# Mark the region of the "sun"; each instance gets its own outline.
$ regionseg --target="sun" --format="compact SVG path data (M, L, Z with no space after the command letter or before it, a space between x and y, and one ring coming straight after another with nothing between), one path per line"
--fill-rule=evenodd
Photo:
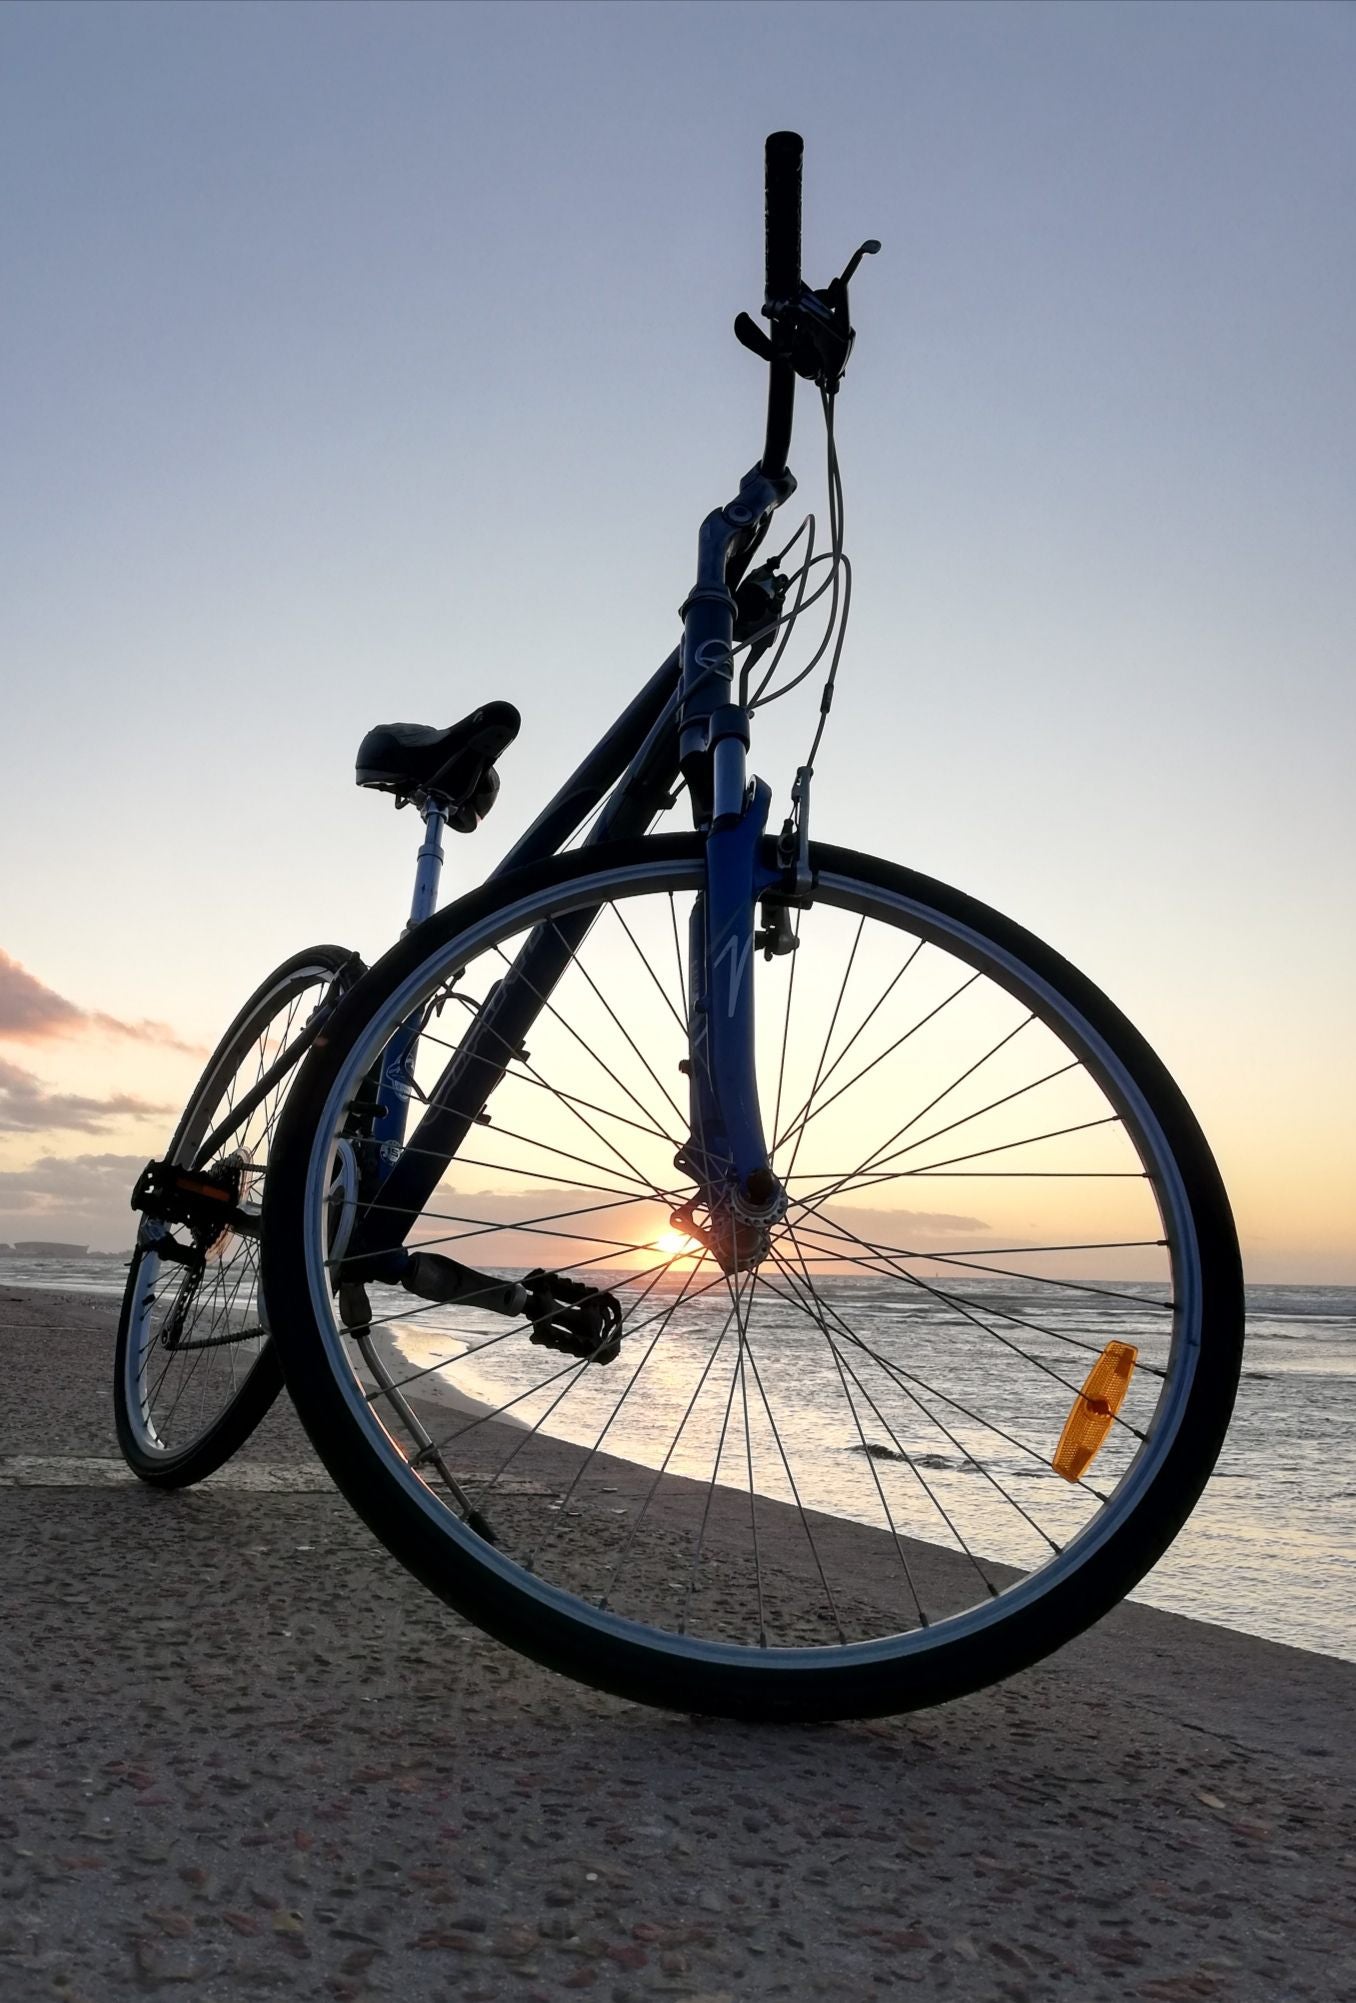
M654 1249L667 1257L675 1257L691 1253L699 1253L702 1249L700 1242L685 1233L671 1229L661 1234L654 1242Z

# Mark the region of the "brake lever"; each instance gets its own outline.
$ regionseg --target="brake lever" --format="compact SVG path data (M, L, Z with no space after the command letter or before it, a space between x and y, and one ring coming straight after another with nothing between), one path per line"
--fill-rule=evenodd
M764 362L771 363L776 359L776 352L770 339L758 326L748 313L742 311L734 320L734 331L737 339Z
M882 246L879 240L869 239L864 241L853 255L844 271L835 283L842 288L845 303L847 286L859 267L863 256L880 252Z
M766 362L789 361L800 376L815 383L828 394L833 394L841 383L856 335L849 321L848 287L864 256L880 252L880 241L869 238L858 247L843 272L820 291L803 286L797 305L772 314L773 336L766 335L746 312L735 319L734 331L739 342Z

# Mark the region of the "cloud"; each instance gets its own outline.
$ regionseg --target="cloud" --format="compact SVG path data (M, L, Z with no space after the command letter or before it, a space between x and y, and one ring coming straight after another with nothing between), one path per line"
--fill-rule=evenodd
M454 1186L459 1172L455 1164L449 1178L442 1183L415 1238L473 1266L491 1270L529 1266L568 1267L630 1262L625 1246L641 1251L669 1230L669 1205L653 1198L611 1201L603 1195L543 1184L529 1191L461 1191ZM852 1236L902 1252L945 1254L949 1245L981 1243L991 1227L975 1216L941 1212L868 1208L836 1202L825 1206L820 1224L807 1243L820 1261L833 1257L844 1272L861 1270L851 1262L865 1255ZM850 1236L842 1237L831 1227L836 1224Z
M45 1156L18 1170L0 1172L0 1238L7 1242L17 1237L79 1238L113 1249L130 1245L136 1228L129 1206L130 1192L146 1160L145 1155L88 1154L69 1158Z
M202 1054L198 1048L177 1039L167 1025L148 1019L130 1023L104 1013L85 1010L44 984L0 949L0 1038L27 1043L90 1032L151 1043L183 1053Z
M0 1057L0 1131L39 1133L65 1130L99 1135L117 1120L158 1118L176 1112L175 1106L150 1102L124 1093L105 1099L49 1091L36 1075Z
M982 1220L969 1215L912 1210L858 1207L833 1200L822 1206L822 1216L872 1244L912 1251L926 1249L937 1239L986 1233L991 1228Z
M646 1263L644 1249L668 1229L668 1206L652 1198L621 1202L614 1208L595 1208L605 1197L547 1184L532 1190L456 1190L456 1171L439 1189L431 1207L441 1218L427 1217L415 1240L488 1272L530 1268L575 1269L581 1278L620 1265L635 1271ZM147 1157L143 1154L89 1154L72 1157L43 1156L24 1168L0 1173L0 1240L41 1236L83 1240L112 1249L131 1245L135 1227L128 1198ZM880 1244L940 1251L990 1229L978 1219L945 1213L842 1207L833 1212L842 1226ZM820 1256L829 1249L831 1232L815 1242ZM848 1273L860 1270L845 1262L832 1270ZM857 1248L845 1244L849 1260Z

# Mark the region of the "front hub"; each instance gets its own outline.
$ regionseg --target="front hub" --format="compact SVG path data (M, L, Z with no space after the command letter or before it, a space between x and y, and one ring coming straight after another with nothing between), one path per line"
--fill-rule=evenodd
M786 1212L786 1197L777 1184L774 1197L757 1204L736 1192L727 1192L709 1201L698 1200L672 1213L671 1226L699 1242L727 1275L756 1270L768 1254L774 1229Z

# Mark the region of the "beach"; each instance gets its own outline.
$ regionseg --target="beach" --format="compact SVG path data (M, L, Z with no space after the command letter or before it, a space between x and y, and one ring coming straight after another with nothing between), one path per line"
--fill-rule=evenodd
M774 1730L650 1712L564 1682L485 1639L404 1574L336 1495L284 1401L238 1460L196 1491L155 1495L124 1473L113 1437L110 1384L116 1306L105 1298L0 1286L0 1477L5 1625L0 1647L0 1998L98 1999L153 1990L188 1996L557 1998L884 1996L1333 1999L1356 1992L1355 1665L1135 1605L1009 1684L924 1714L859 1725Z

